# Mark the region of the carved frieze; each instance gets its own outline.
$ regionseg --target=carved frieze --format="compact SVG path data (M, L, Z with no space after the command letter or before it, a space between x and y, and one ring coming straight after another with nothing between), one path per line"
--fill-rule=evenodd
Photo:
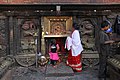
M67 17L65 16L63 17L45 17L44 20L45 22L44 23L45 35L64 35L69 33L71 29L71 25L72 21L71 17Z

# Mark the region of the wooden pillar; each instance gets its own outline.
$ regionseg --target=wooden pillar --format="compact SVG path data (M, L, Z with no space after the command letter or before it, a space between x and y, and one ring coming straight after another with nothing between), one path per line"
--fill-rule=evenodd
M9 44L10 54L13 55L14 54L14 50L13 41L13 16L10 16L8 17L9 21L9 42L10 46Z
M39 23L37 24L38 32L38 43L37 48L37 52L41 52L41 42L42 34L41 21L41 17L39 17L38 21L39 19Z
M16 21L16 19L17 18L13 17L13 54L16 55L17 51L17 39L18 41L17 36L17 34L16 36L17 32Z
M6 42L5 40L6 44L6 55L10 55L10 39L9 35L10 37L9 31L9 27L10 29L9 24L9 18L7 16L5 19L5 29L6 33L5 31L6 35Z
M99 43L100 45L99 40L99 32L101 27L102 17L100 15L97 19L97 25L95 27L95 42L96 48L99 54L100 50L100 46Z

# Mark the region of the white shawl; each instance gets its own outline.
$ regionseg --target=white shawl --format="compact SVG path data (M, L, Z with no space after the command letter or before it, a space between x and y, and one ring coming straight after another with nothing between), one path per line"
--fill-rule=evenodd
M76 30L72 33L72 38L68 37L67 37L65 45L65 49L66 47L69 51L71 48L72 54L72 56L78 56L80 54L82 54L80 53L84 50L83 49L80 38L79 32L80 31Z
M67 50L70 50L70 48L72 45L72 38L68 36L65 43L65 48L67 48Z

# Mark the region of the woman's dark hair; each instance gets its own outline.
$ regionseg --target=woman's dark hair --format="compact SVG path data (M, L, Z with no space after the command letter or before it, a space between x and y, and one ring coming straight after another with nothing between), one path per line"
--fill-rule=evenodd
M56 42L55 38L54 40L53 38L51 41L51 44L55 44Z
M111 24L106 20L101 23L101 28L103 28Z
M75 30L79 30L79 27L77 23L73 23L73 26L72 26Z

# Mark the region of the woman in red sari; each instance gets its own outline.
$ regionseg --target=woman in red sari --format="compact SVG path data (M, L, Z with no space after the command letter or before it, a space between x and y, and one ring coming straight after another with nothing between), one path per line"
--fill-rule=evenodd
M71 36L67 37L66 41L65 48L67 48L69 52L68 58L66 62L68 66L70 66L73 70L77 72L81 72L82 70L81 56L81 52L83 51L83 48L81 43L80 36L78 29L79 29L78 25L75 23L74 23L72 28L72 32Z

